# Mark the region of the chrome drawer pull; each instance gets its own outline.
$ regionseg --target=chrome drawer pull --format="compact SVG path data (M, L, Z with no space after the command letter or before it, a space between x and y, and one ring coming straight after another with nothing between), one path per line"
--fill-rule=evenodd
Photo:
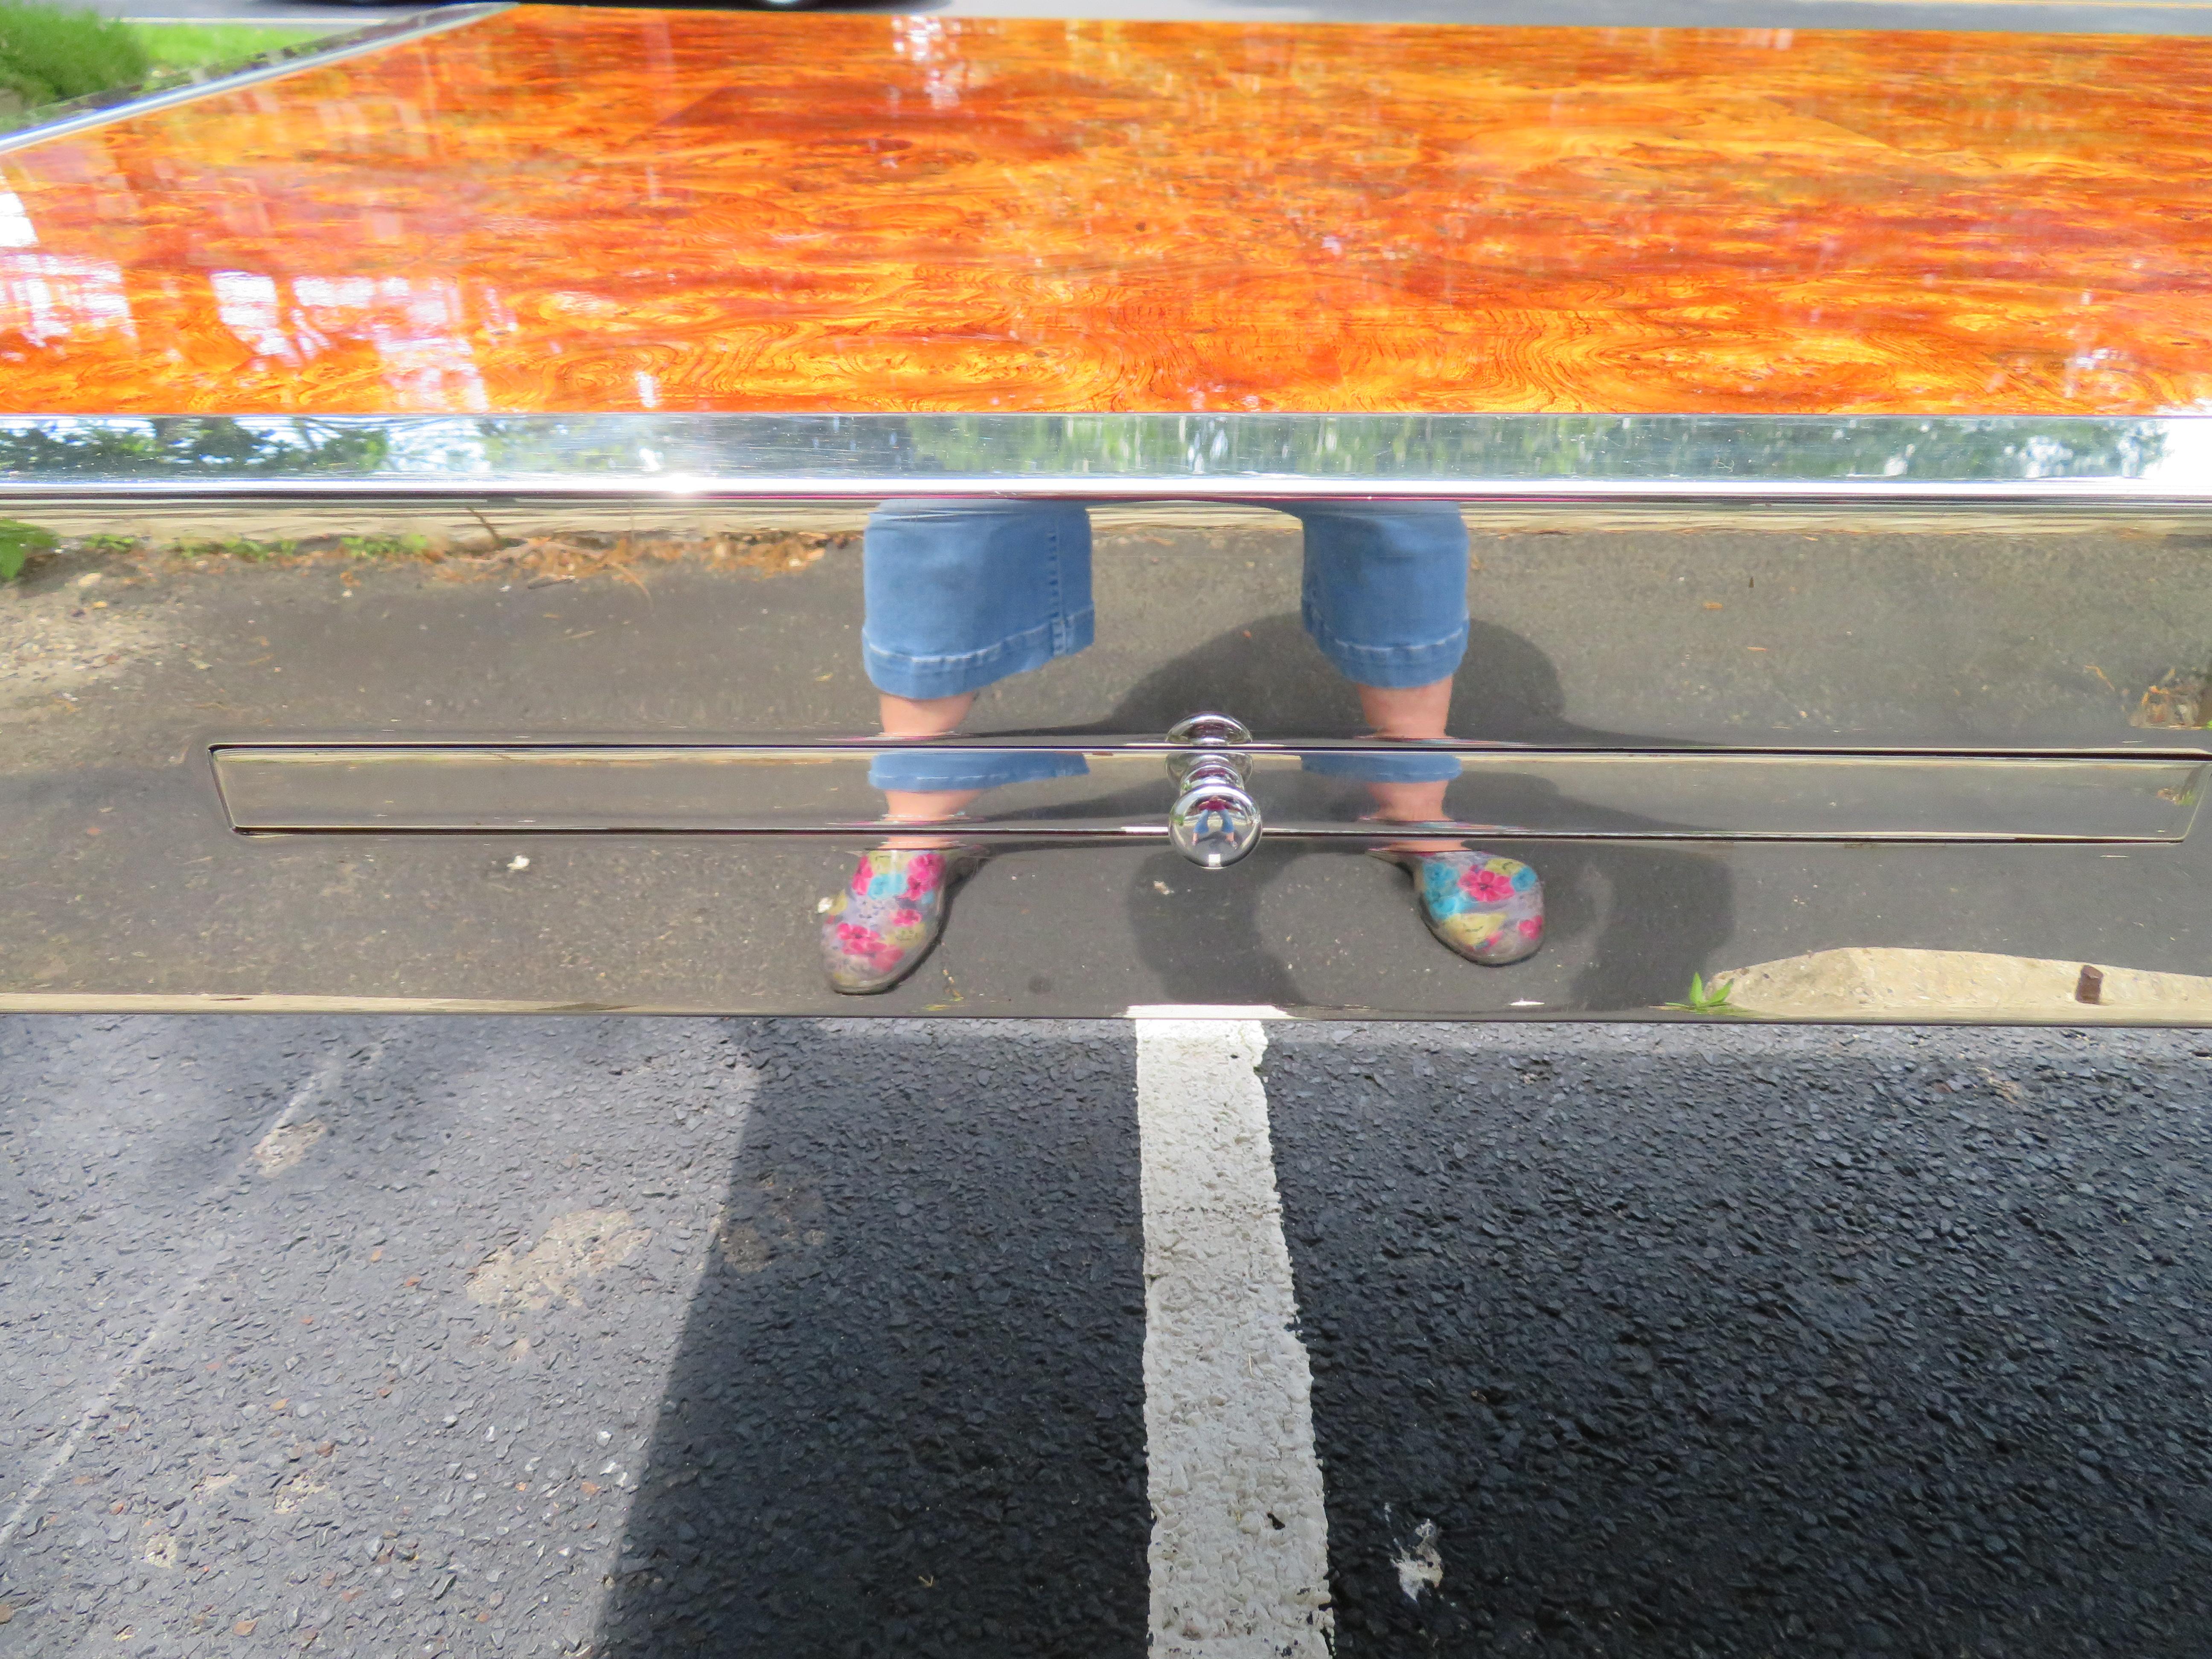
M1170 756L1167 766L1182 791L1169 811L1170 837L1178 853L1204 868L1218 869L1243 859L1256 843L1263 828L1261 811L1245 787L1248 757L1231 746L1251 740L1249 730L1231 717L1204 713L1180 722L1167 733L1170 742L1193 744L1194 749Z

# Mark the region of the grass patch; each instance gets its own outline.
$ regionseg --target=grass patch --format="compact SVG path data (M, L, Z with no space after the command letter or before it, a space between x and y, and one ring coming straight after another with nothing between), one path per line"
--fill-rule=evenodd
M176 542L168 550L175 556L185 559L226 557L253 563L289 557L298 551L298 544L289 540L263 542L246 538L233 538L219 540L186 540Z
M132 21L126 25L142 44L154 79L221 70L303 45L332 31L321 26L294 27L223 23L152 23Z
M1686 1000L1665 1004L1667 1009L1703 1014L1735 1014L1743 1012L1730 1003L1733 985L1708 985L1698 973L1693 972Z
M19 109L58 102L145 80L153 68L143 42L129 24L89 12L44 5L0 4L0 92Z
M33 526L10 520L0 519L0 581L12 580L20 575L33 555L52 551L58 543L54 534Z
M0 114L12 114L99 93L143 86L153 89L187 83L311 41L333 31L322 26L288 27L247 23L150 23L104 17L90 11L55 5L11 3L0 0Z
M266 541L241 537L218 539L179 540L164 550L172 556L187 559L222 557L252 562L337 556L353 558L416 558L441 556L442 550L434 549L430 538L418 534L379 535L370 533ZM107 543L106 551L120 550L114 544L135 548L139 544L115 538L87 538L84 544L88 547L95 541Z

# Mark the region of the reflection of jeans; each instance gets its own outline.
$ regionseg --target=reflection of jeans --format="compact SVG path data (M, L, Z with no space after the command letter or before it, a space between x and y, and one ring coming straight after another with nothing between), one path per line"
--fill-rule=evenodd
M918 701L961 695L1085 648L1093 640L1089 515L1082 502L922 499L886 501L871 516L865 539L863 653L867 675L880 691ZM1440 501L1283 503L1305 529L1302 622L1327 659L1354 684L1399 690L1431 684L1455 672L1468 642L1467 533L1456 503ZM876 787L917 791L963 789L1083 772L1077 757L933 750L878 757L871 773ZM1458 775L1454 757L1407 755L1315 760L1310 770L1379 781L1430 781Z

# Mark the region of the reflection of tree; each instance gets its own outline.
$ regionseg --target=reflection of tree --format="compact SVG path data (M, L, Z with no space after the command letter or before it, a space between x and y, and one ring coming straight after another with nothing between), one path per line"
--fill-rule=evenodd
M2142 477L2164 454L2162 421L2060 417L1151 415L435 416L406 419L190 416L0 421L0 473L37 477L313 475L720 477L916 479L946 474L980 478L1142 479L1233 486L1239 478L1528 482L1558 480L1917 481Z
M729 477L805 474L890 476L915 468L905 417L890 416L633 414L590 416L553 416L441 420L441 427L471 429L485 469L497 475L606 472Z
M2057 476L2139 477L2163 452L2160 422L2058 417L1923 418L1894 416L1110 416L913 417L905 422L915 453L943 471L1006 475L1153 473L1200 477L1258 474L1346 478L1835 480L1861 478L2022 480Z
M389 453L389 436L378 424L320 421L309 417L245 420L214 416L162 416L124 421L57 420L0 424L0 473L50 477L76 476L125 477L252 476L307 471L340 473L375 471Z

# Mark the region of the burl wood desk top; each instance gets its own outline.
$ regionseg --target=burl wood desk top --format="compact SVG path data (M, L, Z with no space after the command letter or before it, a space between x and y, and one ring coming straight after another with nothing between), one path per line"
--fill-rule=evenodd
M1613 411L2150 414L2212 408L2212 40L2071 36L960 20L521 8L475 24L0 155L0 410L15 412L872 411Z

